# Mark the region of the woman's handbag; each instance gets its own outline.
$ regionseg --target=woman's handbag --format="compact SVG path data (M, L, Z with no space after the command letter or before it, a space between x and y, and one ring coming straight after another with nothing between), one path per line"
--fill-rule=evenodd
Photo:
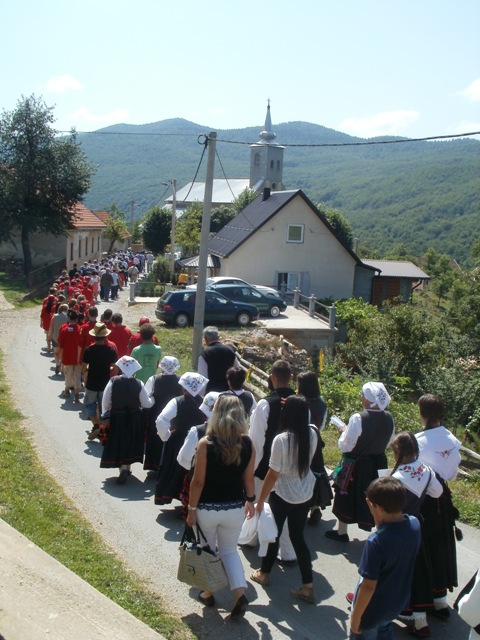
M312 505L319 506L322 510L327 506L331 505L333 498L333 492L326 471L320 472L313 471L315 478L314 492L312 498Z
M228 580L221 560L214 551L212 551L208 545L205 537L198 524L196 526L196 532L191 528L186 526L179 548L180 554L180 560L177 575L178 580L198 589L214 592L221 590L228 585ZM204 544L200 541L200 536L204 539Z
M331 476L334 485L338 490L341 495L347 494L349 485L352 479L356 461L356 459L343 455L340 462L332 473Z

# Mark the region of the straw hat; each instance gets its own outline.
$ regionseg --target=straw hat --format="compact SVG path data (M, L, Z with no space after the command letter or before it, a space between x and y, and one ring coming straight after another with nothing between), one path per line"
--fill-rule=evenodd
M111 332L106 326L104 323L96 323L95 325L88 333L95 338L104 338L108 336Z

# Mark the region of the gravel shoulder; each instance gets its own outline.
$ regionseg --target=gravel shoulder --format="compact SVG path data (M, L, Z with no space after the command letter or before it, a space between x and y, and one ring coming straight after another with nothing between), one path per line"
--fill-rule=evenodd
M16 406L25 417L25 427L31 435L39 456L46 468L106 542L170 609L185 621L202 640L223 634L232 639L318 638L339 639L347 637L348 607L343 594L354 589L357 577L357 567L365 534L352 527L350 544L346 546L324 539L324 531L333 527L335 519L327 508L321 521L316 527L307 527L307 539L314 560L315 584L318 603L314 606L293 601L288 591L300 585L299 569L275 567L272 573L272 585L266 590L250 582L247 594L251 604L245 619L238 623L231 623L227 614L232 605L231 594L225 590L217 596L218 608L204 610L196 600L196 592L177 581L178 545L184 525L176 516L175 504L161 509L153 505L154 483L138 465L133 465L133 475L125 486L115 484L116 470L99 469L100 443L87 441L89 424L81 415L81 410L69 400L62 400L63 378L55 376L52 360L42 349L45 345L44 335L39 325L39 308L15 310L0 297L0 337L5 359L5 368ZM459 548L460 584L464 584L478 565L479 532L462 525L465 537ZM127 294L123 291L123 299L110 306L122 313L126 324L134 328L142 314L154 318L153 303L142 303L130 307L126 305ZM455 613L448 623L432 620L432 632L438 640L454 637L460 640L468 637L468 631ZM256 550L241 551L247 576L260 565ZM405 631L398 627L396 637L405 637Z

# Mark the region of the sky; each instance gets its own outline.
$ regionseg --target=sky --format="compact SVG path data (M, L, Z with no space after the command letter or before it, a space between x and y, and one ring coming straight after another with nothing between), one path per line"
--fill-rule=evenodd
M117 123L142 124L180 117L206 127L210 131L263 125L269 99L273 125L297 120L312 123L363 138L392 134L411 138L480 132L480 0L235 0L42 0L0 0L0 16L2 23L0 82L0 110L12 111L22 95L41 97L53 110L56 130L92 131Z

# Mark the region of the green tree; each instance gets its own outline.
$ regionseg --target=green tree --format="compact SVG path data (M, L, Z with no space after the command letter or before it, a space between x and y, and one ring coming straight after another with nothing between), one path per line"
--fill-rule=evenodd
M182 257L187 258L197 255L199 251L203 205L201 202L195 202L188 206L185 212L177 222L176 229L176 244L182 247Z
M66 138L56 138L56 132L52 127L54 120L52 107L47 107L43 101L33 95L19 100L15 109L11 112L3 111L0 121L0 240L11 240L15 230L20 229L25 274L32 270L32 258L30 244L30 233L37 232L60 236L67 233L73 218L73 206L89 190L93 170L76 140L76 134L74 130Z
M333 209L327 209L323 203L314 203L319 212L325 216L339 238L351 249L353 249L354 241L353 231L350 224L340 211Z
M212 210L211 216L210 227L210 233L216 233L220 230L229 222L234 218L236 214L234 210L231 206L223 205Z
M143 220L142 235L143 245L157 255L163 253L167 244L170 242L171 224L171 212L157 205L148 211Z
M130 234L125 220L127 215L119 209L114 201L109 208L110 219L106 220L107 228L104 232L104 236L109 242L108 253L110 253L113 249L115 242L123 240Z

